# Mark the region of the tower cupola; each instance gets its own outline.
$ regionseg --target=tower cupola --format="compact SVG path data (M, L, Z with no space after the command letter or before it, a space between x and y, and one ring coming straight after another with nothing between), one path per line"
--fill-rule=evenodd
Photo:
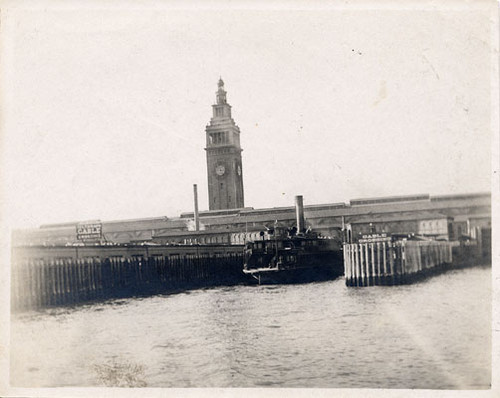
M217 105L222 105L227 103L226 96L226 92L224 89L224 83L222 79L220 77L218 84L218 90L216 93L216 101Z

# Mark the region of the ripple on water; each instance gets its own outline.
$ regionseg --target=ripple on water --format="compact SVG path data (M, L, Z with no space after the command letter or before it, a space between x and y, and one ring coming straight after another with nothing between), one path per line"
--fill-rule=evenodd
M158 387L340 387L407 388L488 388L490 380L491 269L475 268L441 275L419 284L398 287L346 288L342 279L305 285L239 286L197 290L186 293L137 299L110 300L103 303L15 315L12 320L11 379L13 385L26 387L84 385L128 385Z

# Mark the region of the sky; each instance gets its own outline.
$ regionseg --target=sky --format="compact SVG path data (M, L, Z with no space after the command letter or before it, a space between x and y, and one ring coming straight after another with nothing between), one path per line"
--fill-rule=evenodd
M236 6L245 2L217 3L210 7L170 7L166 1L139 8L138 3L126 2L119 7L95 9L74 1L63 7L33 7L13 6L2 11L1 73L3 114L1 129L3 218L18 228L56 222L174 216L193 209L193 183L198 185L200 210L208 210L205 128L210 119L219 77L224 80L234 119L241 131L245 206L256 208L294 205L294 195L303 195L305 205L344 202L355 198L428 193L432 195L491 191L492 46L491 15L496 10L494 1L442 8L323 6L294 7Z

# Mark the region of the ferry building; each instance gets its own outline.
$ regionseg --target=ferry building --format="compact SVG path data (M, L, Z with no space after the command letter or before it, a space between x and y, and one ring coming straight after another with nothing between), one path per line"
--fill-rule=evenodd
M215 102L212 106L212 115L205 129L209 210L197 212L197 197L193 211L174 216L160 215L154 218L111 221L93 221L91 225L98 225L102 233L102 243L113 244L134 244L147 243L156 244L241 244L248 240L259 239L261 231L277 222L288 227L296 226L294 206L259 209L245 207L244 196L242 150L240 142L240 129L232 118L231 107L228 102L224 82L220 79L217 86ZM326 236L334 236L351 241L366 233L413 234L435 239L455 240L464 237L483 237L487 246L491 236L491 193L470 194L435 196L419 195L353 199L346 203L309 204L303 207L307 226ZM13 246L58 245L78 245L77 227L83 223L66 223L43 225L38 228L13 231Z

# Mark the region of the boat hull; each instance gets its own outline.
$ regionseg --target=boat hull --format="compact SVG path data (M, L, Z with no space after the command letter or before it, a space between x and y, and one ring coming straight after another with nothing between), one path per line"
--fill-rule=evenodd
M286 265L250 269L244 271L255 283L262 284L288 284L307 283L319 281L331 280L343 275L343 266L341 254L334 252L332 253L322 253L321 255L309 256L305 256L300 259L298 263L290 265Z

